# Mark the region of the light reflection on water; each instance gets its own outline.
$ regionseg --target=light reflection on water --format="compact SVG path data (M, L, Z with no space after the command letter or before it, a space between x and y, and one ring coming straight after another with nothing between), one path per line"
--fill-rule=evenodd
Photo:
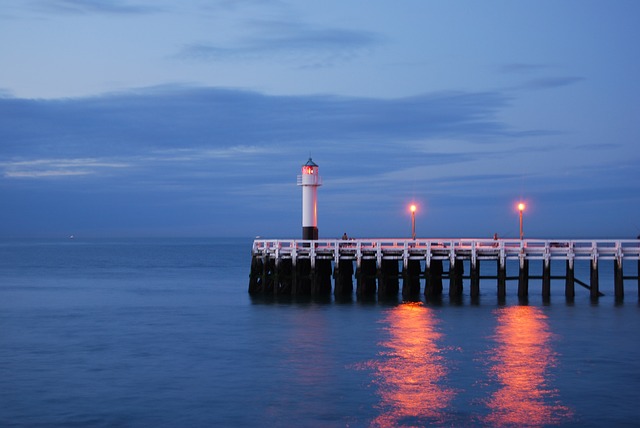
M371 362L369 367L374 370L374 382L379 400L377 407L380 414L372 421L372 426L405 426L450 425L461 416L455 409L454 401L468 393L449 386L455 384L458 373L449 371L450 358L443 345L446 341L438 326L440 322L437 312L418 303L400 305L388 311L383 320L387 339L380 343L382 350L377 361ZM489 370L483 373L494 392L482 402L483 410L469 403L477 412L466 412L469 424L489 426L545 426L571 422L572 416L570 409L560 403L558 391L551 387L552 372L558 357L552 346L552 335L547 317L539 307L513 306L494 310L496 325L488 360Z
M402 425L417 426L442 422L447 418L446 411L455 394L453 390L444 386L447 373L446 360L437 344L441 336L437 329L437 323L433 311L418 303L408 303L400 305L389 311L384 320L389 338L380 344L384 349L381 353L382 359L374 364L380 401L379 406L381 414L373 420L372 426L397 426Z
M558 392L550 387L548 381L550 369L555 367L557 356L551 345L551 334L547 318L540 308L525 306L512 306L496 310L497 324L494 339L497 345L490 352L490 361L492 365L490 371L491 380L499 385L499 389L489 397L486 404L490 411L483 421L493 426L539 426L559 423L569 418L571 412L557 401Z

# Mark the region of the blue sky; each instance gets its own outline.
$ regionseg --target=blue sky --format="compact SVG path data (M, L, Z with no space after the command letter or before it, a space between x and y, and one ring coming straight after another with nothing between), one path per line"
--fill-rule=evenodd
M301 193L295 179L309 155L319 165L324 184L319 190L319 237L340 237L344 231L355 237L409 237L410 230L409 202L418 202L417 233L418 237L518 237L517 201L526 201L525 236L635 238L640 232L640 50L639 1L386 1L184 0L35 0L0 4L0 237L133 236L228 236L301 237Z

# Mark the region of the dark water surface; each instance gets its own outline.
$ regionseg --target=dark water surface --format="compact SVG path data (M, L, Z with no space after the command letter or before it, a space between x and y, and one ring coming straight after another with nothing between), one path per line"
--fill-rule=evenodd
M495 282L482 281L480 304L470 304L467 283L462 304L451 303L446 295L439 303L430 303L298 302L251 299L247 293L251 241L242 239L175 240L0 241L0 426L308 426L312 427L369 426L638 426L640 422L640 311L637 281L625 282L626 301L614 303L611 269L602 269L599 286L606 296L592 304L588 291L577 286L575 302L566 303L562 281L552 283L551 304L542 304L539 281L531 280L528 305L518 304L515 282L508 284L506 305L498 305ZM636 266L625 267L625 274L635 274ZM588 278L588 273L576 271L578 278Z

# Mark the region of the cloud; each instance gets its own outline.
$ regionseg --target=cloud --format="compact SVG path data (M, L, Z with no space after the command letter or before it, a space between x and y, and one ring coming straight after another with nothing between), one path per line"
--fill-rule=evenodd
M365 144L369 148L394 144L399 141L455 136L480 138L512 135L512 131L494 117L509 101L498 92L466 93L461 92L441 93L388 100L314 95L302 96L271 96L249 91L211 88L194 88L175 86L155 88L96 97L54 100L0 99L0 136L4 145L2 155L15 157L63 151L68 158L120 155L138 156L160 150L205 149L217 154L255 155L265 147L301 145L323 147L348 143Z
M125 168L129 166L128 163L108 161L90 158L76 159L53 159L14 160L0 162L0 169L2 167L4 178L52 178L59 177L80 176L96 174L101 170L111 168Z
M223 203L248 192L254 194L253 200L266 204L275 187L291 193L291 178L310 154L321 163L325 161L323 169L342 188L358 192L361 185L390 189L412 178L423 181L428 170L467 162L483 154L461 152L446 141L466 141L481 148L484 143L520 138L515 131L496 119L497 113L508 105L509 99L499 93L448 92L393 99L381 99L316 95L288 96L267 95L251 91L174 85L141 89L92 97L55 100L0 98L0 182L13 188L38 182L71 192L82 191L88 181L95 192L169 192L174 200L196 197Z
M184 162L201 161L215 159L224 159L235 158L244 155L257 155L266 153L267 149L254 146L245 146L241 145L217 149L171 149L158 151L154 156L144 158L144 159L162 162Z
M548 77L533 79L526 82L519 87L522 89L538 90L541 89L549 89L567 86L577 83L584 80L584 77L568 76L562 77Z
M500 66L500 72L508 74L527 74L537 72L549 68L549 66L544 64L524 63L511 63Z
M40 178L61 177L70 176L87 175L92 173L90 171L78 170L45 170L41 171L9 171L5 173L5 177L10 178Z
M583 81L585 77L575 76L550 76L545 77L533 78L511 89L521 89L532 90L549 89L567 86ZM499 69L503 74L525 75L530 75L545 71L551 68L548 64L524 63L512 63L503 65Z
M272 59L284 60L306 64L310 63L314 64L331 65L337 62L347 61L363 55L383 42L382 38L375 33L337 28L320 28L288 22L260 21L252 23L253 34L229 46L206 42L188 44L177 54L177 58L210 61Z
M138 3L127 2L126 0L92 0L88 1L84 0L41 0L33 3L41 9L57 13L76 14L145 14L158 12L160 9L155 6L151 6Z

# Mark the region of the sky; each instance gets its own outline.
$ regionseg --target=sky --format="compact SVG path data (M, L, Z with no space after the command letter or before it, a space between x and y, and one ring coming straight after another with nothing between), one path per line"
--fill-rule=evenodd
M411 232L410 203L417 203L416 237L517 238L519 233L518 202L525 201L524 230L526 238L636 238L640 233L640 25L640 2L633 0L484 0L325 0L319 3L300 0L25 0L0 4L0 238L45 237L254 237L296 239L301 237L301 189L295 179L310 156L318 165L323 184L318 191L319 238L339 238L343 233L362 238L410 238Z

